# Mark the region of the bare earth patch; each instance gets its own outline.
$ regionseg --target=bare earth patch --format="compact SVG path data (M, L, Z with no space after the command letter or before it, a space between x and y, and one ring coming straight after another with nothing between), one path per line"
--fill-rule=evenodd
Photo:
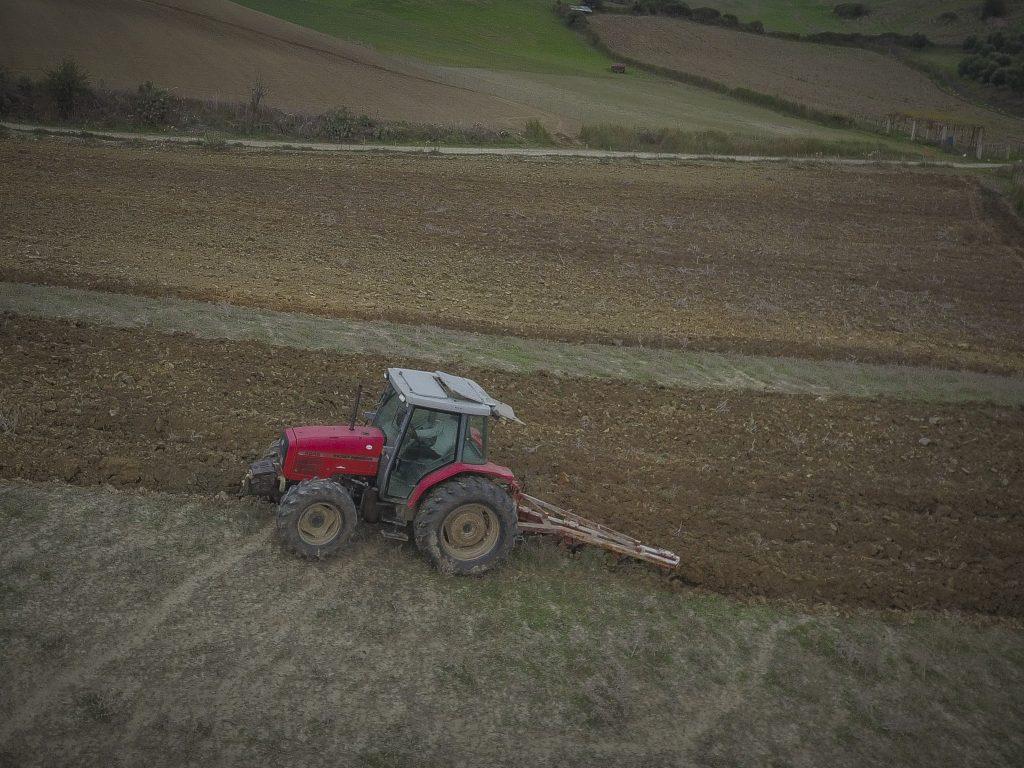
M778 166L603 163L593 161L439 157L350 157L201 152L191 148L90 146L55 140L0 139L0 192L5 218L0 234L0 279L101 288L153 296L172 295L279 309L546 338L921 364L1024 372L1024 274L1019 233L975 180L947 172Z

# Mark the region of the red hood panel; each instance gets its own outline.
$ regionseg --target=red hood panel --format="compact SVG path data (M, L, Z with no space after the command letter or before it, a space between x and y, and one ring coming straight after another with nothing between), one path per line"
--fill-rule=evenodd
M376 427L358 426L352 428L345 426L303 426L290 428L288 432L289 450L310 451L314 452L343 454L371 458L375 458L380 455L384 441L384 434Z

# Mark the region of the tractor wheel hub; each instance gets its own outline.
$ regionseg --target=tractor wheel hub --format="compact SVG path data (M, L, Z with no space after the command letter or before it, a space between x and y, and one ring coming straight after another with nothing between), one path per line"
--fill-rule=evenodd
M473 503L458 507L449 514L442 527L441 546L451 555L462 560L475 559L487 553L494 547L499 535L499 523L493 511L488 506Z
M297 524L297 530L301 539L306 543L312 546L322 546L333 540L341 529L342 519L340 512L334 506L324 503L317 503L311 505L302 512Z

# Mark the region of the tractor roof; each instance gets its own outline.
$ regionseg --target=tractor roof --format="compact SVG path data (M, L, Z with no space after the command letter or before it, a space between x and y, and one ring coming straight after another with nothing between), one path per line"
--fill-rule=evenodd
M387 378L396 391L405 398L409 404L444 411L514 420L518 421L511 407L492 398L473 380L439 371L431 372L399 368L388 368Z

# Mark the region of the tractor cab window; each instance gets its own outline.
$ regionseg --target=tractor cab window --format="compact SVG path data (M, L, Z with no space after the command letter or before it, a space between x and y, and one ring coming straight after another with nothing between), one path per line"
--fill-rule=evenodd
M488 416L469 416L467 420L467 427L463 442L462 462L472 464L487 464L487 450Z
M457 446L460 415L421 408L416 408L412 414L387 485L387 496L405 500L422 478L440 468L455 461Z
M383 394L379 403L373 419L372 424L383 432L385 436L385 443L390 446L395 444L398 438L406 411L405 403L399 397L396 391L389 385Z

